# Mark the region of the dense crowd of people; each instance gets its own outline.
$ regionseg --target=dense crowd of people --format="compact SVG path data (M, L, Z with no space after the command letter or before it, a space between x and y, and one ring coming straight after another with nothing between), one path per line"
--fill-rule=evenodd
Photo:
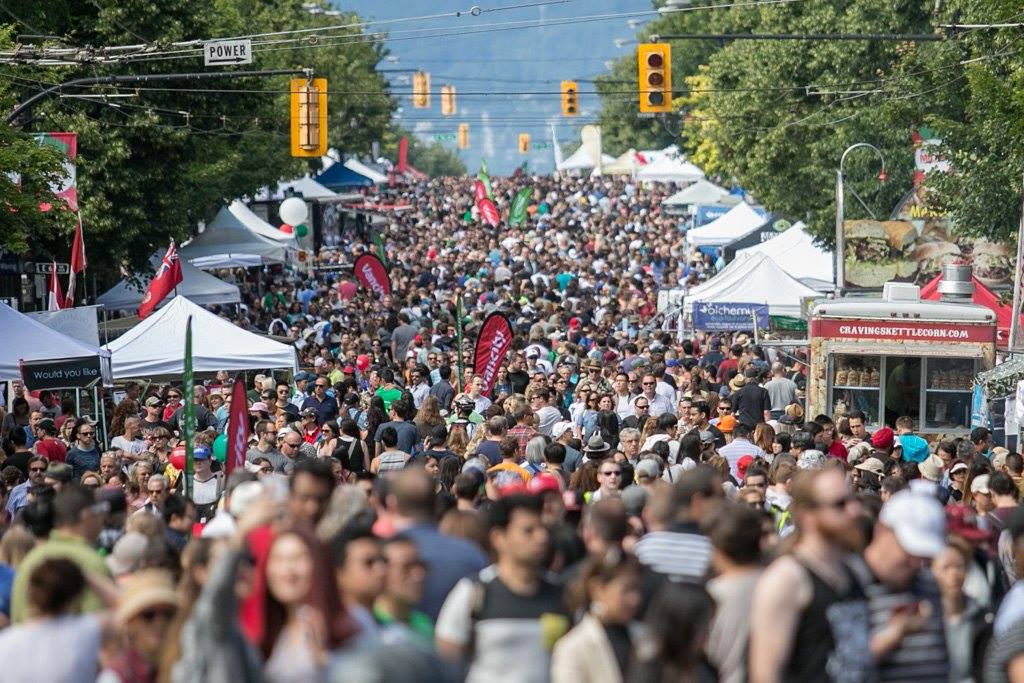
M526 184L534 189L526 225L491 228L478 221L467 179L437 179L397 191L388 200L410 209L390 213L380 241L364 227L345 228L340 247L321 251L314 271L270 268L238 275L246 301L240 312L222 312L244 328L292 339L300 357L300 372L221 373L194 386L196 432L191 483L176 450L185 432L182 382L132 381L107 398L104 421L81 416L61 392L31 392L11 381L0 427L6 457L0 469L5 531L0 539L0 679L71 681L557 681L1024 681L1024 511L1024 458L994 445L987 429L929 444L906 415L876 427L862 414L804 415L807 362L802 351L758 347L747 334L687 332L658 317L657 291L691 285L715 272L714 256L692 251L659 203L671 187L643 187L622 179L518 177L493 180L499 210ZM492 389L474 370L472 348L483 317L496 309L509 317L517 335ZM228 474L216 443L228 425L235 381L245 383L251 437L243 466ZM344 266L382 240L393 291L380 299L362 290Z

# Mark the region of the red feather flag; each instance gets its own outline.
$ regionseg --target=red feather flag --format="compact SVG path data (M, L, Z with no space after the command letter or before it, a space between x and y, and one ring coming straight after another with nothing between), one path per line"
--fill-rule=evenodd
M493 227L497 227L500 222L500 215L493 201L489 199L485 198L478 201L477 204L481 215L486 222Z
M176 251L176 246L172 241L154 277L148 286L138 312L138 318L143 319L153 312L159 303L181 283L183 279L180 261Z
M232 393L232 403L230 408L228 433L228 445L225 463L225 471L229 475L236 469L244 468L249 435L248 406L244 379L240 374L234 381Z
M391 281L383 262L376 256L372 254L364 254L357 258L354 264L354 272L360 283L376 296L380 298L389 295L391 291Z
M484 394L490 394L498 378L499 370L512 343L514 335L513 328L507 317L500 313L494 312L485 319L476 343L474 359L474 372L482 377L484 381Z

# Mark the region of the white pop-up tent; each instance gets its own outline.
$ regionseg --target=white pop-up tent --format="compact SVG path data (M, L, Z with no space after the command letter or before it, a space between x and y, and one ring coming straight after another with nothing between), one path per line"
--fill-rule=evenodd
M817 246L802 222L797 222L779 235L757 245L739 250L736 256L738 260L757 254L762 254L769 257L786 272L806 285L820 291L831 291L834 287L834 256L832 252Z
M183 281L175 288L178 294L200 305L232 304L241 303L239 288L205 272L188 262L183 260L181 266ZM145 290L151 277L144 277L136 284L126 278L106 292L97 297L96 302L107 310L136 310L142 302ZM155 268L160 262L160 256L150 259ZM167 304L167 298L161 305Z
M635 176L637 180L644 181L685 183L698 181L705 177L703 171L695 165L680 158L671 158L666 155L657 160L640 167L636 172Z
M297 241L293 234L284 233L259 217L240 201L236 200L221 209L205 230L180 248L179 255L183 261L191 262L198 267L209 268L260 265L266 263L281 263L289 260L289 250L297 250Z
M206 372L285 368L297 370L295 348L247 331L191 302L183 296L177 296L171 302L107 345L110 353L114 379L145 377L180 376L184 371L185 332L187 318L192 317L193 368L195 372Z
M105 384L109 384L111 379L110 353L106 350L66 335L0 302L0 381L8 381L22 378L21 363L44 363L52 360L57 367L62 360L99 358L100 373ZM66 387L83 386L87 384L68 383ZM58 383L51 386L62 386Z
M585 147L582 144L574 153L557 165L557 170L561 171L574 170L582 170L595 168L597 164ZM601 153L601 159L602 165L607 165L615 162L615 158L607 154Z
M606 164L602 161L601 173L597 174L597 169L594 170L593 175L631 175L635 172L639 165L635 149L630 149L611 162Z
M694 303L729 303L768 304L770 315L799 317L801 313L801 300L806 297L820 296L819 292L796 280L764 254L755 254L746 258L735 260L716 276L686 293L684 300L684 312L692 315Z
M723 246L730 243L766 223L766 218L758 213L746 202L741 202L717 219L703 226L692 229L687 233L687 239L692 246L705 247L714 247Z
M685 206L697 204L713 205L717 204L738 203L741 199L729 193L729 191L705 179L700 179L693 184L674 194L662 202L662 206Z
M335 198L339 195L307 175L294 180L278 183L277 188L272 191L269 187L261 189L254 198L258 201L279 201L289 196L297 195L306 200L327 200Z

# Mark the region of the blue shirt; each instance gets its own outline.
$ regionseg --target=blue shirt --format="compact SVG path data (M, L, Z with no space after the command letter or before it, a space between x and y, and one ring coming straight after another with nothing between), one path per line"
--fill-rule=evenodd
M322 402L314 395L310 395L302 404L301 409L312 408L316 410L318 415L318 423L322 425L326 422L334 420L338 415L338 407L337 402L332 398L326 395Z
M898 437L899 441L902 446L903 455L903 459L910 462L920 463L929 457L929 447L927 441L913 434L906 434Z
M28 496L31 485L29 480L17 485L11 491L5 509L6 516L8 521L12 520L19 510L28 505Z
M94 447L92 450L84 451L75 446L69 450L65 460L66 464L72 465L73 471L73 479L77 481L84 474L90 471L95 472L99 472L100 456L99 451Z
M421 523L408 528L398 535L409 538L416 544L420 556L426 565L427 571L423 598L416 607L435 621L446 598L457 582L463 578L479 571L488 565L488 560L481 549L469 541L439 532L433 524Z

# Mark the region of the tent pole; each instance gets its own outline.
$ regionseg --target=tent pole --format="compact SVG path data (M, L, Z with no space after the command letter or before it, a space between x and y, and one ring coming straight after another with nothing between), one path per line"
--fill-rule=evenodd
M104 451L106 450L107 438L108 437L107 430L105 411L99 397L99 390L98 386L93 386L94 402L94 408L97 413L97 420L101 425L103 436Z
M81 417L81 408L80 393L80 389L76 387L75 390L75 410L76 416Z

